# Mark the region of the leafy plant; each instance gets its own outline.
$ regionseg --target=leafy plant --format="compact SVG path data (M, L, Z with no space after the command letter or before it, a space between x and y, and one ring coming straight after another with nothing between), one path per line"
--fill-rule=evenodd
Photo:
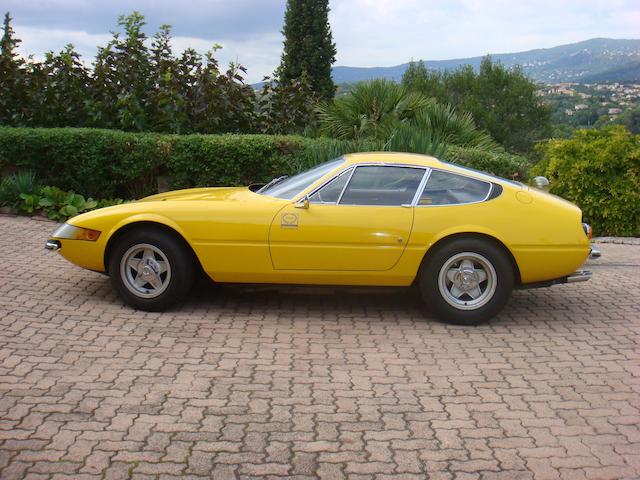
M64 220L77 215L86 211L94 209L98 206L98 202L91 198L85 199L85 197L72 191L66 192L56 187L49 186L41 188L38 206L49 219L54 220Z
M0 204L7 206L15 206L19 201L20 195L33 195L38 191L40 187L33 171L22 171L5 178L0 183Z

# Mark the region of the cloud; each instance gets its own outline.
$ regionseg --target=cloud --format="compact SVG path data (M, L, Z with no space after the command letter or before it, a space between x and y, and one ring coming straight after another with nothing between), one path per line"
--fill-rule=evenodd
M430 60L456 58L543 48L597 37L640 38L640 3L636 0L542 0L517 2L512 0L331 0L330 20L338 50L337 64L355 66L383 66L401 64L413 58ZM248 67L250 82L259 81L278 65L282 49L281 31L286 0L107 0L3 0L3 8L12 12L16 31L23 41L22 52L40 57L48 50L58 50L71 41L89 61L94 57L97 45L104 45L110 36L108 31L117 30L117 16L138 9L147 19L147 33L153 34L162 23L173 24L174 45L179 51L189 45L202 53L218 42L224 48L215 55L223 65L236 60Z

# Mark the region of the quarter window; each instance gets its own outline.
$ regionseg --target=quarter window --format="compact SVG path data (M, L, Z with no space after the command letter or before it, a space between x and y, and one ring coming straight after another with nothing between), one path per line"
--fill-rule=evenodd
M432 171L422 194L419 200L419 205L449 205L471 203L483 201L488 195L491 188L490 183L464 176L442 171L436 170Z
M310 196L310 203L337 203L344 188L350 176L351 170L348 170L332 180L315 193Z
M417 168L389 166L358 166L353 174L340 200L340 204L349 205L399 206L403 204L411 204L425 171Z

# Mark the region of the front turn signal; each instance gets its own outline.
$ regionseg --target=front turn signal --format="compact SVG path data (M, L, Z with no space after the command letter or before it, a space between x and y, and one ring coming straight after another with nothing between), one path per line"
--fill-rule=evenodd
M75 240L96 241L100 236L101 232L96 230L89 229L75 226L68 223L65 223L60 227L53 233L52 238L66 239Z

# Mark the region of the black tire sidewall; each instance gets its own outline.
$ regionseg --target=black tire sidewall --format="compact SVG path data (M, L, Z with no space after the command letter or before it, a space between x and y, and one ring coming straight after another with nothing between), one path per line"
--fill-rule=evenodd
M194 278L194 265L193 258L180 241L166 232L156 229L136 229L123 235L116 243L112 249L108 259L111 282L114 288L124 301L131 306L137 309L149 311L159 311L164 310L182 301L190 291ZM155 246L166 256L171 268L171 277L167 289L155 298L146 298L138 297L127 288L121 276L120 269L121 259L128 249L137 244L145 243Z
M436 247L434 251L430 253L421 267L419 277L419 287L422 295L428 306L438 318L448 323L459 325L476 325L492 318L500 312L509 300L514 284L514 273L512 263L503 250L492 242L483 239L473 238L456 238ZM492 298L483 306L474 310L466 310L458 309L448 303L443 297L438 286L438 279L439 273L444 264L453 256L463 252L472 252L483 256L491 263L496 272L497 280L496 290Z

